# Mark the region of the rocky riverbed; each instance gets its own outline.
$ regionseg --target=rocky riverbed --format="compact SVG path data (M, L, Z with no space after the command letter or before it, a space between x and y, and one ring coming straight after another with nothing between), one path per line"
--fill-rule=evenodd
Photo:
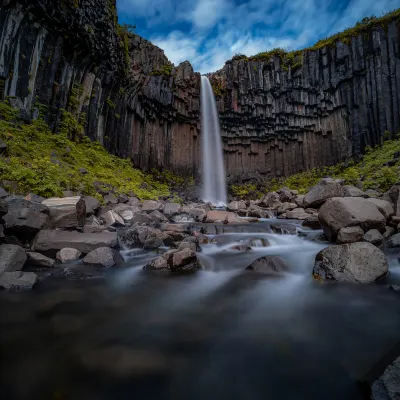
M268 392L274 398L290 399L297 392L301 398L396 399L399 394L398 375L400 312L400 268L398 259L400 210L400 186L394 186L386 193L364 192L327 177L303 196L287 188L267 194L257 201L233 201L222 211L207 203L180 204L107 194L103 205L95 198L68 193L62 198L44 199L34 195L16 196L1 190L0 211L3 224L0 252L0 285L5 290L0 294L2 335L0 342L2 359L8 371L3 380L7 398L38 398L42 395L63 398L107 398L116 391L125 399L133 395L162 398L220 398L224 392L231 398L259 398ZM294 384L288 388L278 377L283 375Z

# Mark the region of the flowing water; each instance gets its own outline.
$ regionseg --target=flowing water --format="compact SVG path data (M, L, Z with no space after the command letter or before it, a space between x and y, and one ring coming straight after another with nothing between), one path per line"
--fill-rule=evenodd
M189 277L144 272L141 267L158 254L141 250L122 251L126 266L94 274L78 263L67 267L68 274L60 267L54 269L53 276L43 270L41 286L31 292L13 293L0 292L0 383L2 399L71 399L75 400L138 399L179 399L314 400L352 400L369 398L359 381L376 378L382 359L388 360L399 349L400 315L400 294L388 289L387 281L372 285L351 285L319 282L311 279L314 255L327 244L316 241L319 232L304 230L294 222L279 222L281 232L299 231L299 235L276 234L271 226L276 220L238 226L221 225L216 228L199 255L205 269ZM244 269L256 259L265 255L280 255L290 267L290 272L282 276L264 276ZM400 283L398 260L391 261L391 283ZM239 244L251 245L251 251L238 251L231 248Z
M225 173L223 161L223 155L218 114L214 94L209 79L205 76L201 76L201 103L202 145L202 168L203 190L202 196L204 201L213 203L218 206L224 206L227 202L227 195L225 177Z

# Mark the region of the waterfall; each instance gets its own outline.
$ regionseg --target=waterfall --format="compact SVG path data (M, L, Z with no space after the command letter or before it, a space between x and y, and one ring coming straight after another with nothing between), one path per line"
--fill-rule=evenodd
M224 206L227 202L227 196L224 165L222 147L218 114L214 94L209 79L205 76L201 76L201 112L202 134L202 169L203 189L202 196L204 201L211 202L217 206Z

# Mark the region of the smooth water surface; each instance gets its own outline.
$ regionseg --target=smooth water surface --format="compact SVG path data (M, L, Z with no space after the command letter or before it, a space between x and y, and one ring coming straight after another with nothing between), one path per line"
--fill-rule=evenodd
M157 255L140 250L122 252L127 261L125 267L107 271L106 275L83 279L79 272L81 265L71 266L69 278L44 277L40 287L29 293L0 293L0 319L1 399L75 399L79 400L104 399L238 399L255 400L330 399L351 400L367 398L357 381L365 379L381 360L399 344L400 320L400 295L388 289L385 283L364 286L317 282L311 279L314 255L326 245L315 241L316 232L304 231L301 236L274 234L266 222L238 227L236 232L210 235L210 242L199 255L206 269L192 276L174 276L146 273L140 268ZM244 269L262 255L280 255L290 266L290 273L283 276L264 276ZM242 252L230 248L237 244L251 244L252 251ZM392 263L392 279L399 281L398 263L395 259Z

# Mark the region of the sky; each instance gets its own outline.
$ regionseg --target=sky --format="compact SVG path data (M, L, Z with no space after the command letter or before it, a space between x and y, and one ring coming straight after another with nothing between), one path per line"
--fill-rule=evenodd
M313 44L319 40L354 25L358 21L367 16L379 16L399 7L399 0L116 0L120 23L128 23L136 26L136 32L163 49L167 57L176 65L186 60L190 61L196 71L203 73L213 72L219 69L236 54L244 54L248 56L279 47L289 50L298 50Z

